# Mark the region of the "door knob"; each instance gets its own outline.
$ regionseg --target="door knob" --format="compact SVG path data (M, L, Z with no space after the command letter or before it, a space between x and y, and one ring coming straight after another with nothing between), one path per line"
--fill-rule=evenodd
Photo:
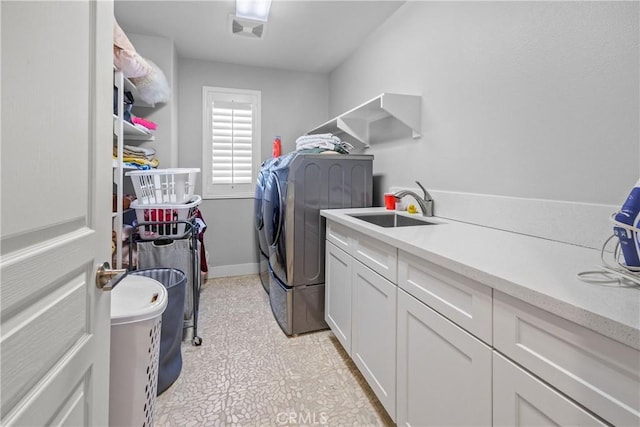
M100 289L107 291L111 291L127 274L129 270L123 269L111 269L109 262L105 262L100 266L98 268L96 274L96 286Z

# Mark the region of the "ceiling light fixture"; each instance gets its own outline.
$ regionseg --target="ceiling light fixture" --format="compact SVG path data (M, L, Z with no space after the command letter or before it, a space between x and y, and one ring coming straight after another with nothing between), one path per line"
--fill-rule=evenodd
M255 20L265 22L267 22L270 10L271 0L236 0L236 16L240 18Z

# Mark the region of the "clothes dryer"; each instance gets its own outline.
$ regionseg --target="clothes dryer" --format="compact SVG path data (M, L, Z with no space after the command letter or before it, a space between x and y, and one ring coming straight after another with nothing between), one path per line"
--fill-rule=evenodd
M319 213L320 209L370 207L372 203L372 155L345 155L331 152L319 153L295 152L282 157L280 163L272 169L265 186L263 219L266 241L269 246L270 288L270 302L276 319L286 334L291 335L327 328L324 318L324 271L325 249L325 223Z

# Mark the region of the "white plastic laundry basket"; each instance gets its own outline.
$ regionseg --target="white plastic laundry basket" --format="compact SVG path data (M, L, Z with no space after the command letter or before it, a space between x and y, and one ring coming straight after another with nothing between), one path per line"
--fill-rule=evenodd
M191 219L202 200L201 196L195 194L189 203L179 204L145 204L139 203L139 199L132 202L130 206L135 210L138 223L152 223L154 224L141 225L138 229L141 239L146 240L154 240L162 237L171 239L184 237L188 230L185 223L176 223L176 221L186 221Z
M125 175L131 177L137 199L140 204L180 204L188 202L193 196L196 183L197 175L201 170L197 168L172 168L168 169L159 169L128 171Z
M166 288L159 282L147 277L128 275L111 292L111 336L109 426L148 427L153 426L153 417L157 392L159 351L161 328L161 317L167 305L168 295Z

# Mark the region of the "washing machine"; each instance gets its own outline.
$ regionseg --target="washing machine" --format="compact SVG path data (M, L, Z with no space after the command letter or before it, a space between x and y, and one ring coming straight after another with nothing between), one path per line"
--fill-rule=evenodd
M257 257L259 264L259 274L261 282L266 292L269 293L269 276L268 257L269 251L264 230L263 207L263 198L266 181L272 167L278 164L280 157L266 159L262 164L257 176L254 200L254 224L256 232L256 239L258 243L256 247Z
M372 203L372 155L345 155L327 151L323 153L295 152L282 157L278 165L274 166L266 180L263 198L263 219L266 242L269 248L269 296L273 314L286 335L293 335L327 328L324 318L324 281L325 227L324 220L320 215L320 209L332 209L370 207Z

